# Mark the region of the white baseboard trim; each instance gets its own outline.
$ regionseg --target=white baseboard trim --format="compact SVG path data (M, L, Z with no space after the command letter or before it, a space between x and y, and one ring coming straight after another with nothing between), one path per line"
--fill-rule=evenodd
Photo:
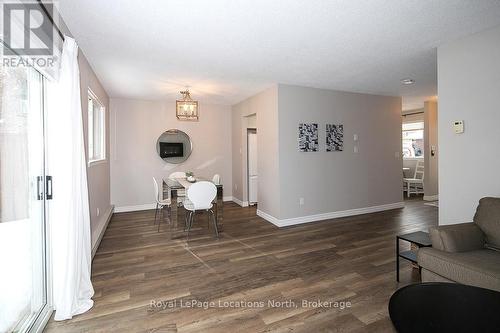
M233 197L232 200L234 202L242 207L248 207L249 204L248 201L242 201L235 197Z
M134 211L151 210L156 208L156 204L154 203L150 203L152 204L148 204L136 205L126 206L116 207L114 210L115 213L130 212ZM234 201L234 198L231 196L227 196L222 198L224 202L230 201Z
M312 215L305 216L293 218L283 219L278 219L271 215L260 210L257 210L257 215L261 217L271 223L279 227L283 227L318 221L337 218L371 213L394 209L403 208L404 206L404 202L397 202L394 203L376 206L346 210Z
M129 212L136 211L149 210L157 208L155 203L152 203L150 204L134 205L130 206L126 206L116 207L114 211L116 213Z
M428 196L424 195L423 200L426 201L437 201L439 197L439 195L434 195Z
M93 259L102 239L105 232L113 214L114 210L114 204L113 206L112 204L104 216L102 217L106 219L106 220L102 228L99 232L99 234L95 242L92 247L92 259Z

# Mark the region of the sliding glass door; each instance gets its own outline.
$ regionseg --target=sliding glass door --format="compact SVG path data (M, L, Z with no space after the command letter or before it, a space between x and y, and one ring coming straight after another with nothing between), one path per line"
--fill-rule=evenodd
M23 332L32 330L35 324L48 309L46 234L45 189L46 181L44 163L44 128L43 77L35 70L28 67L9 67L1 66L0 71L0 281L0 332Z

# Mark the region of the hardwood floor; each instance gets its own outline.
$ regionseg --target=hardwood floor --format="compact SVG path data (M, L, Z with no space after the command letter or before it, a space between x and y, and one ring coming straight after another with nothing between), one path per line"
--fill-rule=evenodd
M170 240L166 224L159 233L153 223L154 211L148 211L114 214L93 262L92 281L95 289L94 308L84 314L64 322L50 321L44 332L304 332L393 332L387 309L388 299L395 290L406 284L419 281L418 271L402 260L400 284L395 282L395 234L423 230L437 223L438 208L422 204L422 200L408 200L404 209L394 210L300 225L280 229L256 216L256 208L242 208L233 203L226 203L224 207L224 229L219 240L214 239L212 228L208 232L206 216L199 216L195 222L198 227L192 232L188 245L184 239ZM204 309L197 306L186 307L187 302L215 302ZM303 300L329 302L329 307L319 307L315 304L302 305ZM229 307L235 302L240 302L240 307Z

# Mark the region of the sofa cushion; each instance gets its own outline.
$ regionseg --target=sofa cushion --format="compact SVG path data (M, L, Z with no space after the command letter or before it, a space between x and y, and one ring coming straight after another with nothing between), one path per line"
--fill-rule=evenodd
M430 238L432 243L432 247L439 250L450 252L464 252L483 249L485 244L485 237L481 229L474 223L462 223L464 224L459 224L439 226L429 228Z
M419 249L417 257L419 265L423 268L433 272L443 277L459 283L481 287L500 291L500 252L485 249L467 252L452 253L443 251L428 247Z
M487 245L495 248L500 249L500 198L486 197L481 199L480 200L474 218L474 222L479 226L486 236L486 241Z

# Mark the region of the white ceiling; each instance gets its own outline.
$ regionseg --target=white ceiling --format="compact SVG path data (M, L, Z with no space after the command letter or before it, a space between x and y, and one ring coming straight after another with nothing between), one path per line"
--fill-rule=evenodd
M66 22L110 96L143 99L174 99L180 97L178 91L189 85L194 98L206 103L233 104L275 83L282 83L340 90L403 96L404 109L420 108L424 100L437 94L436 47L444 43L500 24L500 0L494 0L256 0L162 0L61 0L59 4L62 17ZM399 79L411 77L417 82L410 86L402 86Z

